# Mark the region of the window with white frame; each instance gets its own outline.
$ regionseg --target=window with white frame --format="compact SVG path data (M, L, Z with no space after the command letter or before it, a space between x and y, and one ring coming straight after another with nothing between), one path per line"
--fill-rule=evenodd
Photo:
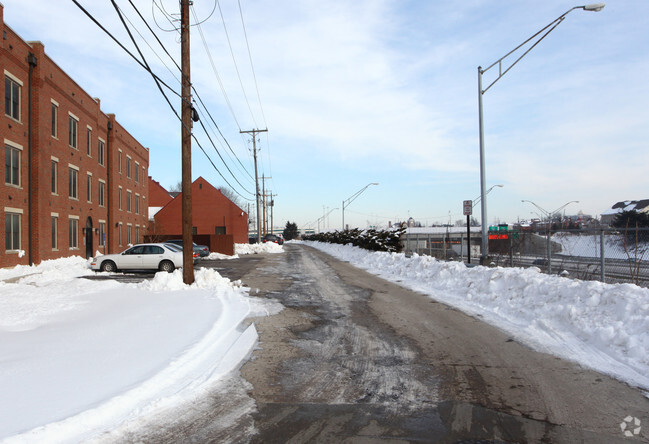
M70 216L69 221L69 249L78 249L79 245L78 241L79 241L78 237L79 229L79 219L75 217Z
M123 239L122 234L123 224L120 222L118 226L118 242L119 246L122 246L123 244Z
M132 226L131 224L127 224L127 244L131 244L132 238L131 233L132 235Z
M89 126L87 126L87 135L86 139L87 143L87 155L90 157L92 157L92 128Z
M58 213L52 213L51 216L51 242L52 250L57 250L58 248Z
M129 190L127 190L126 197L126 210L127 212L131 212L131 202L132 192Z
M131 157L127 155L126 158L126 172L127 178L131 178Z
M121 210L122 210L122 198L123 190L121 186L119 187L118 188L118 209Z
M10 117L18 121L21 119L21 96L22 82L12 75L5 71L5 114Z
M139 182L139 178L140 172L139 163L137 162L135 162L135 180L138 184Z
M105 221L100 220L99 223L99 240L98 245L101 246L105 246L106 236L105 232L106 233L105 229L106 225Z
M22 210L16 209L5 208L5 251L16 251L21 249L21 222Z
M135 214L139 214L140 206L140 198L139 194L136 193L135 196Z
M53 157L51 160L51 193L56 195L57 193L58 195L58 159Z
M105 182L99 179L98 184L98 191L99 195L98 198L98 202L101 207L105 206Z
M69 122L68 126L69 132L69 146L75 149L78 149L78 127L79 119L75 116L69 113Z
M92 173L87 173L87 200L88 202L92 202Z
M55 138L59 137L58 136L58 107L59 109L58 103L53 100L52 99L51 106L51 136Z
M74 199L78 199L78 176L79 174L78 167L69 164L69 197Z
M5 183L11 185L20 186L20 168L22 147L19 145L11 143L5 140Z
M98 159L98 163L103 166L105 163L105 143L102 139L98 139L98 154L97 152Z
M138 243L140 242L140 226L138 225L136 225L135 230L135 242Z
M121 175L122 171L122 151L120 150L118 150L118 171Z

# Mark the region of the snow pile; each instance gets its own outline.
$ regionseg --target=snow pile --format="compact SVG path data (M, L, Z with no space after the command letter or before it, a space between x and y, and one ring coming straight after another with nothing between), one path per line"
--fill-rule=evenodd
M279 245L272 242L266 242L268 243L252 244L235 244L235 253L239 255L251 254L270 253L280 253L284 252L283 247Z
M9 442L34 442L85 441L144 415L155 416L159 411L201 395L217 380L235 368L249 354L258 339L254 325L244 328L242 322L247 317L276 313L281 307L276 303L266 305L262 299L252 302L241 282L231 282L210 269L195 270L195 283L190 286L183 284L180 269L171 274L158 272L152 280L127 284L112 280L91 280L78 277L93 273L87 267L87 261L77 257L44 262L37 266L20 266L0 272L0 379L2 390L0 401L0 439Z
M494 268L480 267L468 268L461 262L443 262L431 257L414 255L409 258L402 254L366 251L355 247L313 242L306 243L379 276L428 295L441 302L451 305L501 328L516 338L541 351L552 353L614 376L629 383L649 389L649 289L629 284L605 284L600 282L572 280L552 275L541 274L539 268Z

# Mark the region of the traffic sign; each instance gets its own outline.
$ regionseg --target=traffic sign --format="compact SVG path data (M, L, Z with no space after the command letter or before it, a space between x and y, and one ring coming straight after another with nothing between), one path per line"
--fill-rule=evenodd
M472 215L473 201L471 200L464 200L463 203L463 214L466 216L468 216Z

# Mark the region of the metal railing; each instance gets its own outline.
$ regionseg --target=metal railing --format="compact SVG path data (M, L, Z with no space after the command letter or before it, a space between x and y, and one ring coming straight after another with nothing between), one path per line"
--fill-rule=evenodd
M545 273L561 275L584 280L597 280L608 283L632 283L649 288L649 228L629 229L615 229L599 228L587 230L513 231L505 230L490 233L489 248L489 262L495 266L512 267L538 267ZM410 233L402 237L403 251L408 255L415 254L432 256L442 260L467 260L467 233ZM471 234L471 261L477 264L480 254L480 238Z

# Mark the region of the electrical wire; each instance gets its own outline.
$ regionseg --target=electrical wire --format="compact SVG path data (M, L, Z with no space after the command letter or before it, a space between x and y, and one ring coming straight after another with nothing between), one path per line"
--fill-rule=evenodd
M158 28L165 32L179 32L181 29L175 26L172 20L173 17L167 13L163 5L162 7L157 4L156 0L152 0L152 16L155 23ZM158 8L158 9L172 26L173 28L168 30L161 27L158 23L155 17L155 11L154 7ZM178 21L177 19L174 20Z
M224 97L229 110L239 130L241 130L241 127L237 119L233 108L217 70L206 40L202 30L202 27L198 26L199 34L208 57L211 66L221 90Z
M240 0L238 0L238 5L241 19L242 27L244 34L247 49L249 58L256 91L265 127L268 127L260 96L257 80L250 48L250 47L244 20Z
M141 61L130 51L115 37L102 25L76 0L71 1L80 9L101 29L114 41L132 58L143 68L148 72L158 81L172 92L179 97L181 97L180 93L179 93L172 88L156 75Z

